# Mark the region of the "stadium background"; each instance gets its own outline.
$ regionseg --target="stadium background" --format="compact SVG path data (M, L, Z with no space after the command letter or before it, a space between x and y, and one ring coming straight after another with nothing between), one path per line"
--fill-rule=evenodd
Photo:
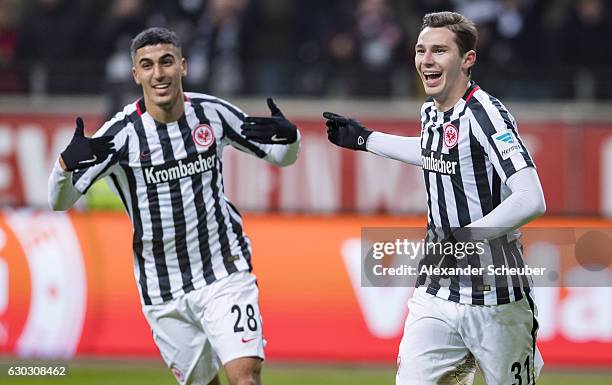
M454 1L314 0L208 0L147 1L135 0L0 0L0 311L1 383L174 383L164 368L142 316L132 271L130 222L104 184L99 185L69 213L51 213L46 209L47 177L55 158L72 136L75 115L82 115L91 134L114 110L139 96L130 76L129 38L148 25L166 25L180 32L190 67L185 89L204 92L227 98L250 114L266 114L265 97L272 94L287 116L298 123L304 136L299 161L289 168L279 170L229 148L224 154L226 193L245 215L246 229L254 244L254 264L261 288L268 360L264 378L267 383L391 384L410 291L404 288L360 288L358 251L354 246L363 226L424 226L425 195L419 170L367 154L339 150L327 142L320 113L326 109L355 116L377 130L406 135L418 135L418 113L422 97L411 57L421 15L429 10L456 9L478 21L482 32L474 80L507 104L519 122L519 129L537 163L549 211L533 226L555 227L612 226L612 81L606 65L612 59L610 3L602 0L458 0ZM542 383L592 384L612 382L612 287L574 288L541 288L536 294L541 316L540 346L547 362ZM5 378L8 366L51 363L69 364L67 378Z

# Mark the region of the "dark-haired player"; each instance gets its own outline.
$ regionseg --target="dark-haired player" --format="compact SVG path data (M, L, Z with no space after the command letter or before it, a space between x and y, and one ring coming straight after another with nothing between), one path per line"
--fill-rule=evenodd
M251 272L251 248L249 238L244 234L241 216L224 194L222 172L222 151L226 144L280 166L291 165L297 158L300 135L295 125L287 120L272 100L268 99L271 117L248 117L234 105L213 96L183 91L182 78L187 74L187 65L175 33L162 28L151 28L134 37L131 48L134 81L142 87L143 97L127 106L99 129L91 139L83 136L83 121L77 118L77 129L71 142L59 158L49 179L49 201L54 210L66 210L99 179L105 177L120 197L133 224L134 271L142 301L143 312L152 329L154 339L166 363L180 384L218 384L219 361L223 364L230 384L260 384L261 363L264 357L264 343L255 276Z

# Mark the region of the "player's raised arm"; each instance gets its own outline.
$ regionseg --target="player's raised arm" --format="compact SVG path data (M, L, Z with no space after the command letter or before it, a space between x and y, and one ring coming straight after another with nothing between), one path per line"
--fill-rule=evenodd
M66 148L61 154L53 169L48 182L48 198L50 207L54 210L66 210L71 207L83 193L74 186L72 175L74 170L84 170L104 162L115 152L112 136L103 136L92 138L84 137L84 126L82 118L77 117L75 132L71 141Z
M328 139L333 143L341 147L355 150L371 152L377 155L415 165L422 166L420 141L420 137L406 137L387 134L370 130L357 121L332 112L324 112L323 116L326 120Z

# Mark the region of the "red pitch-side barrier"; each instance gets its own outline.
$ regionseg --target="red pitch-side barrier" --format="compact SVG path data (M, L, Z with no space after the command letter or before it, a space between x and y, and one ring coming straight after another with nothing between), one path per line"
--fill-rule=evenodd
M117 213L66 214L32 210L5 210L0 212L0 353L27 357L120 356L153 356L158 354L148 327L142 315L132 268L131 227L126 215ZM258 278L268 358L273 361L360 362L394 363L407 312L406 303L412 292L409 288L360 288L360 263L358 243L362 227L424 226L425 219L378 216L291 216L247 215L245 228L254 245L254 271ZM591 288L547 288L535 292L540 314L539 345L548 365L563 365L612 367L612 287ZM547 227L598 226L612 227L612 222L539 219L534 225Z
M224 152L224 169L225 191L243 211L259 212L273 210L284 212L363 212L424 214L426 209L422 172L417 168L364 153L337 149L327 141L322 120L303 119L296 121L304 134L299 159L292 167L279 169L261 162L253 162L251 157L237 151L229 150ZM548 213L558 215L573 214L612 216L612 123L592 124L577 126L562 122L521 122L519 130L536 163L546 196ZM74 129L74 116L67 114L0 114L0 204L46 207L46 183L50 168L60 152L69 141ZM411 119L369 119L363 123L382 131L405 135L418 135L419 122ZM94 129L103 121L100 115L86 115L85 119L87 128Z

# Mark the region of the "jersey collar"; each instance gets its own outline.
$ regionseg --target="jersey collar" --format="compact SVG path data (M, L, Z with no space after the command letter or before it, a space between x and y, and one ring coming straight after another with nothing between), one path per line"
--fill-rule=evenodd
M432 102L437 115L441 119L448 120L455 110L459 109L463 109L468 103L473 96L475 92L479 90L480 88L474 81L470 81L469 85L463 96L455 104L455 105L448 110L444 112L437 110L435 103L435 101L431 98L427 100Z
M146 108L145 104L144 97L140 97L135 103L136 107L136 110L139 116L141 116L146 112ZM183 98L185 102L191 101L190 100L190 99L187 95L183 93Z
M475 92L481 88L473 81L470 81L469 87L468 88L462 98L465 102L467 104L472 97Z

